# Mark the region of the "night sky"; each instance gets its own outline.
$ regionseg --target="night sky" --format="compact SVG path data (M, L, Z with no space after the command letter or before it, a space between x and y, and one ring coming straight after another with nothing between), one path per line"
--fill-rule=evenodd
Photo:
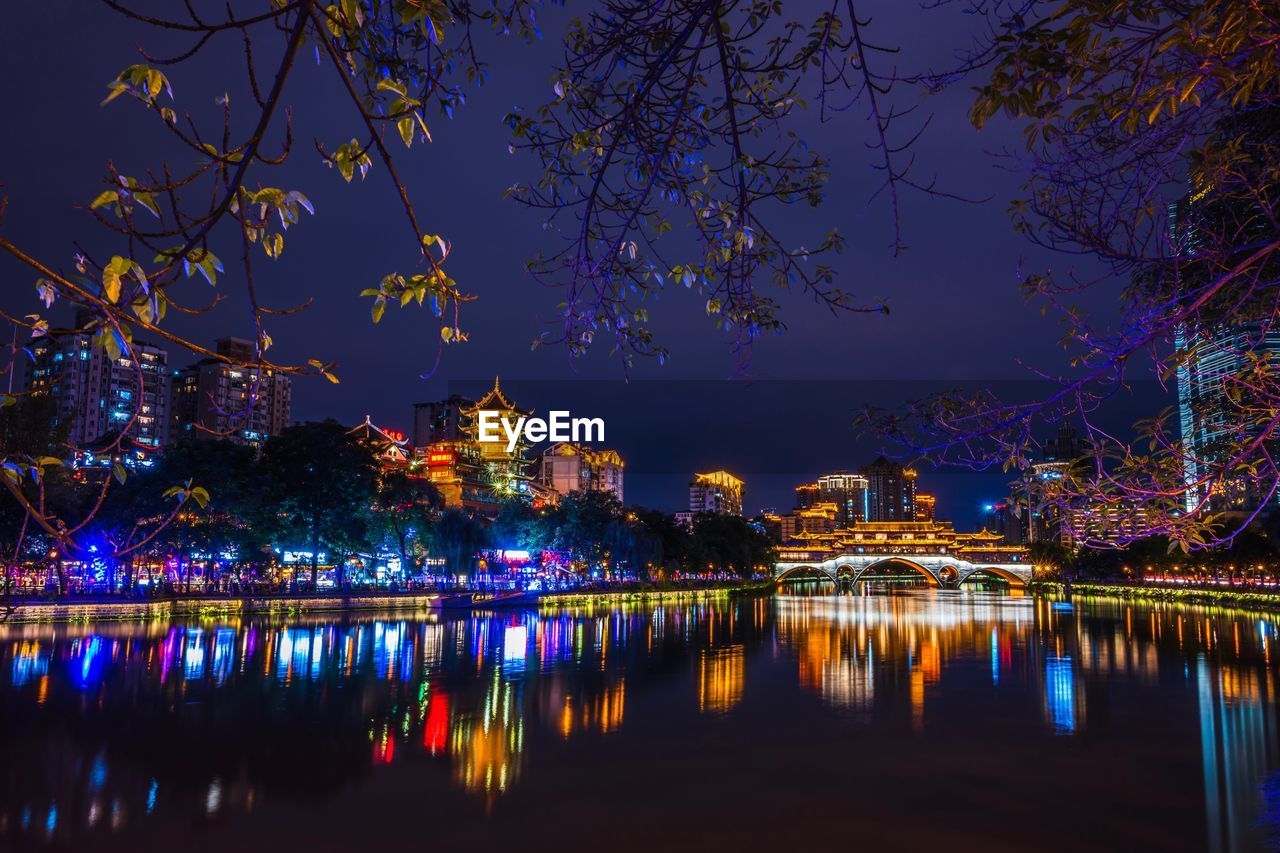
M747 479L747 509L789 508L791 486L833 467L857 468L879 449L873 439L855 440L849 418L865 399L885 400L963 381L985 383L1029 378L1016 361L1055 368L1062 364L1058 326L1018 294L1017 270L1080 262L1035 251L1013 233L1003 210L1020 183L990 153L1017 142L1016 131L995 121L980 135L967 123L968 84L927 100L934 122L916 148L921 177L936 173L944 189L991 201L975 205L908 195L903 208L907 253L893 258L887 203L866 204L878 181L860 106L823 125L814 110L796 117L794 128L833 162L826 205L781 209L775 216L808 243L834 225L846 235L847 251L835 261L841 287L889 302L890 316L831 315L800 295L782 298L788 333L760 341L752 365L755 392L715 387L741 383L729 345L710 328L697 295L672 290L650 307L654 328L673 356L668 365L640 364L625 387L620 364L603 350L571 365L563 349L529 349L560 296L535 284L522 271L523 260L550 240L537 214L501 197L510 184L537 178L534 158L509 154L503 115L516 104L530 109L547 98L564 9L543 12L544 40L528 48L515 39L485 39L491 79L452 120L427 114L435 143L399 153L399 165L426 229L453 241L449 270L464 290L477 295L462 317L471 342L447 349L435 377L419 379L435 359L435 323L425 311L389 309L378 327L369 322L369 301L356 295L390 271L412 272L416 262L413 238L383 170L376 164L365 182L348 185L322 163L311 142L318 137L332 146L356 136L358 117L338 96L333 69L304 62L284 98L294 109L295 155L263 181L307 194L317 211L289 232L281 260L254 259L259 290L274 308L316 298L313 309L269 324L276 360L336 360L342 384L304 379L294 384L294 418L360 422L367 413L379 424L411 431L411 405L500 375L541 398L518 401L541 411L568 407L577 415L596 415L592 401L609 410L607 442L629 459L628 499L674 510L684 506L688 468L728 467ZM128 175L178 153L150 115L126 98L100 109L108 81L137 58L135 41L161 53L190 46L128 21L100 4L77 0L9 5L0 37L4 131L0 136L0 182L10 201L2 232L39 258L69 269L74 241L108 255L113 245L86 212L74 208L98 195L109 159ZM873 27L881 42L902 44L901 67L944 66L975 23L953 10L929 10L890 0L875 11ZM242 111L241 135L256 109L246 93L238 40L225 35L191 63L170 70L178 108L207 123L219 120L215 98L226 91ZM1006 476L924 472L920 487L940 495L939 515L970 527L982 503L1000 496ZM173 329L199 339L252 334L231 242L225 238L224 302L209 316L171 319ZM35 310L34 273L6 256L0 259L5 308L23 313ZM1145 417L1158 400L1150 388L1131 401L1126 416ZM186 293L190 303L209 299L208 286L192 283ZM149 4L171 13L172 3Z

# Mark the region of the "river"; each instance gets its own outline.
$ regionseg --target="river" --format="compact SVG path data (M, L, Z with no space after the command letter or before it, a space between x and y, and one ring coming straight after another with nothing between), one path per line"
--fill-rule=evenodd
M803 849L812 846L891 850L1267 850L1280 838L1276 661L1280 622L1276 615L1096 599L1069 601L999 592L900 590L836 596L799 586L773 596L726 597L697 602L458 614L398 613L280 619L0 626L0 849L174 850L587 849Z

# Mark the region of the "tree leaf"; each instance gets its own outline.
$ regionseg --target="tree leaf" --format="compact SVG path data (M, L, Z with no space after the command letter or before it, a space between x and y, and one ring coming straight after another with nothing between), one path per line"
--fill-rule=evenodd
M132 267L132 262L120 256L113 256L111 260L104 268L102 276L102 282L105 294L109 302L118 303L122 288L122 278Z

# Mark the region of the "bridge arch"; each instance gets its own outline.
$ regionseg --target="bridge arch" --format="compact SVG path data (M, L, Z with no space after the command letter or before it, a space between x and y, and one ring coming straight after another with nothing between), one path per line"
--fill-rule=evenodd
M775 580L780 582L800 573L810 575L819 580L829 581L838 584L838 579L834 571L830 571L820 565L801 564L790 566L775 576Z
M1026 581L1021 577L1006 569L995 566L979 566L959 579L961 584L982 575L987 575L1007 581L1011 587L1021 589L1026 587Z
M902 564L918 572L924 577L931 588L937 588L942 585L936 575L924 566L908 558L899 556L893 556L877 560L865 566L854 574L854 582L861 580L876 569L894 563Z

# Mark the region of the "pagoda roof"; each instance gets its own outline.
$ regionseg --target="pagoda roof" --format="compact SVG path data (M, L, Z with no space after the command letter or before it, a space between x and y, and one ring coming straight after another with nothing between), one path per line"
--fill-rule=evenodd
M370 415L366 415L365 421L347 432L347 435L354 435L363 440L376 443L381 442L389 443L401 447L407 446L408 441L404 438L396 438L381 428L372 423Z
M521 408L511 401L501 390L499 377L495 376L493 388L467 409L468 414L481 410L501 410L517 412L524 414L531 414L534 410Z

